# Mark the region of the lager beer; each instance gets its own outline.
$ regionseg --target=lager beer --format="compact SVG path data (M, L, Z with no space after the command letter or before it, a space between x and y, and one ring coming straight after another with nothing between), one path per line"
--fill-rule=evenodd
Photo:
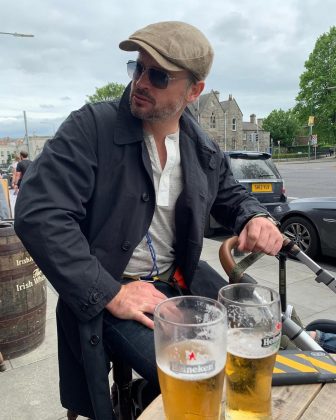
M269 420L272 418L271 413L271 390L272 374L275 362L276 351L271 343L275 339L266 341L263 333L255 331L240 329L231 329L228 333L228 349L226 369L226 401L225 418L229 420ZM263 342L270 345L262 347ZM276 337L275 341L280 338Z
M199 340L190 340L171 345L160 356L157 360L159 380L163 401L165 414L167 420L177 420L181 419L194 420L219 420L221 412L221 402L223 389L224 375L224 368L226 356L225 350L217 350L211 347L211 343L208 344Z
M178 296L166 300L157 305L154 312L154 333L156 361L166 420L219 420L221 415L221 405L226 357L227 331L227 321L226 310L222 304L212 299L198 296Z
M272 376L276 354L279 348L281 335L281 318L280 297L277 292L267 287L254 284L239 283L226 286L219 290L219 301L223 303L227 310L228 322L228 340L227 349L228 359L226 367L226 397L225 420L271 420L271 390Z

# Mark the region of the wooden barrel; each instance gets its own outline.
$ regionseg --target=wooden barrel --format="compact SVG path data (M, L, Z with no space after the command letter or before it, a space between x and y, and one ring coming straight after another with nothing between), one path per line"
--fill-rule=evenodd
M46 298L47 294L46 285L46 279L29 254L15 233L12 222L0 222L0 351L5 359L12 358L25 354L35 348L42 343L45 335L46 309Z

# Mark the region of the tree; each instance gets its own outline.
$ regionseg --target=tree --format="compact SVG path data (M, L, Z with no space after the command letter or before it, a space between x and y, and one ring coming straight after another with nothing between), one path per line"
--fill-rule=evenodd
M295 111L302 124L307 125L309 115L315 117L314 133L318 134L320 140L327 142L336 143L336 27L332 26L329 32L325 33L318 38L314 48L308 59L305 63L305 70L300 77L300 90L296 99L297 103L295 107Z
M110 83L102 87L96 89L95 93L92 95L87 95L88 101L90 103L113 100L119 97L124 93L125 87L123 84L114 83Z
M299 123L296 118L292 110L284 111L281 109L279 110L273 110L263 121L263 130L270 131L272 139L276 142L281 140L281 145L286 146L291 146L295 137L299 130Z

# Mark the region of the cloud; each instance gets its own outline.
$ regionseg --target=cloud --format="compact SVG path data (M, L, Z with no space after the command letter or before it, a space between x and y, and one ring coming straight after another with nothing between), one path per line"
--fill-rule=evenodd
M40 108L45 109L54 109L55 107L54 105L50 104L40 104Z
M299 89L299 77L318 37L333 25L336 14L336 3L332 0L307 0L303 2L299 0L239 0L213 0L208 3L198 0L162 0L159 7L153 7L153 0L114 2L109 0L70 2L66 0L36 0L32 3L21 0L14 2L4 2L1 11L2 22L0 30L6 32L34 33L34 38L23 38L0 35L1 48L0 63L0 137L23 131L22 112L27 111L28 128L42 135L54 129L41 121L50 120L55 128L72 110L80 107L85 103L87 95L93 94L96 88L111 82L128 84L125 62L134 55L119 50L118 44L137 29L150 23L165 20L181 20L198 26L207 36L215 49L215 58L212 71L207 81L206 91L219 90L222 99L226 99L230 92L235 97L246 119L252 112L264 117L274 109L292 107ZM20 116L21 120L5 119L1 116Z

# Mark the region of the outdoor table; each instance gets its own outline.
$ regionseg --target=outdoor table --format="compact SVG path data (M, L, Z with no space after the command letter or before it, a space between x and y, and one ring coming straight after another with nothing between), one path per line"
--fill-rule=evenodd
M336 414L335 400L336 394L336 383L328 383L326 384L312 384L284 386L277 386L272 388L272 407L273 420L299 420L336 420ZM165 420L163 409L161 394L150 404L138 419L141 420ZM224 408L222 411L222 417L224 420ZM332 356L336 359L336 355Z

